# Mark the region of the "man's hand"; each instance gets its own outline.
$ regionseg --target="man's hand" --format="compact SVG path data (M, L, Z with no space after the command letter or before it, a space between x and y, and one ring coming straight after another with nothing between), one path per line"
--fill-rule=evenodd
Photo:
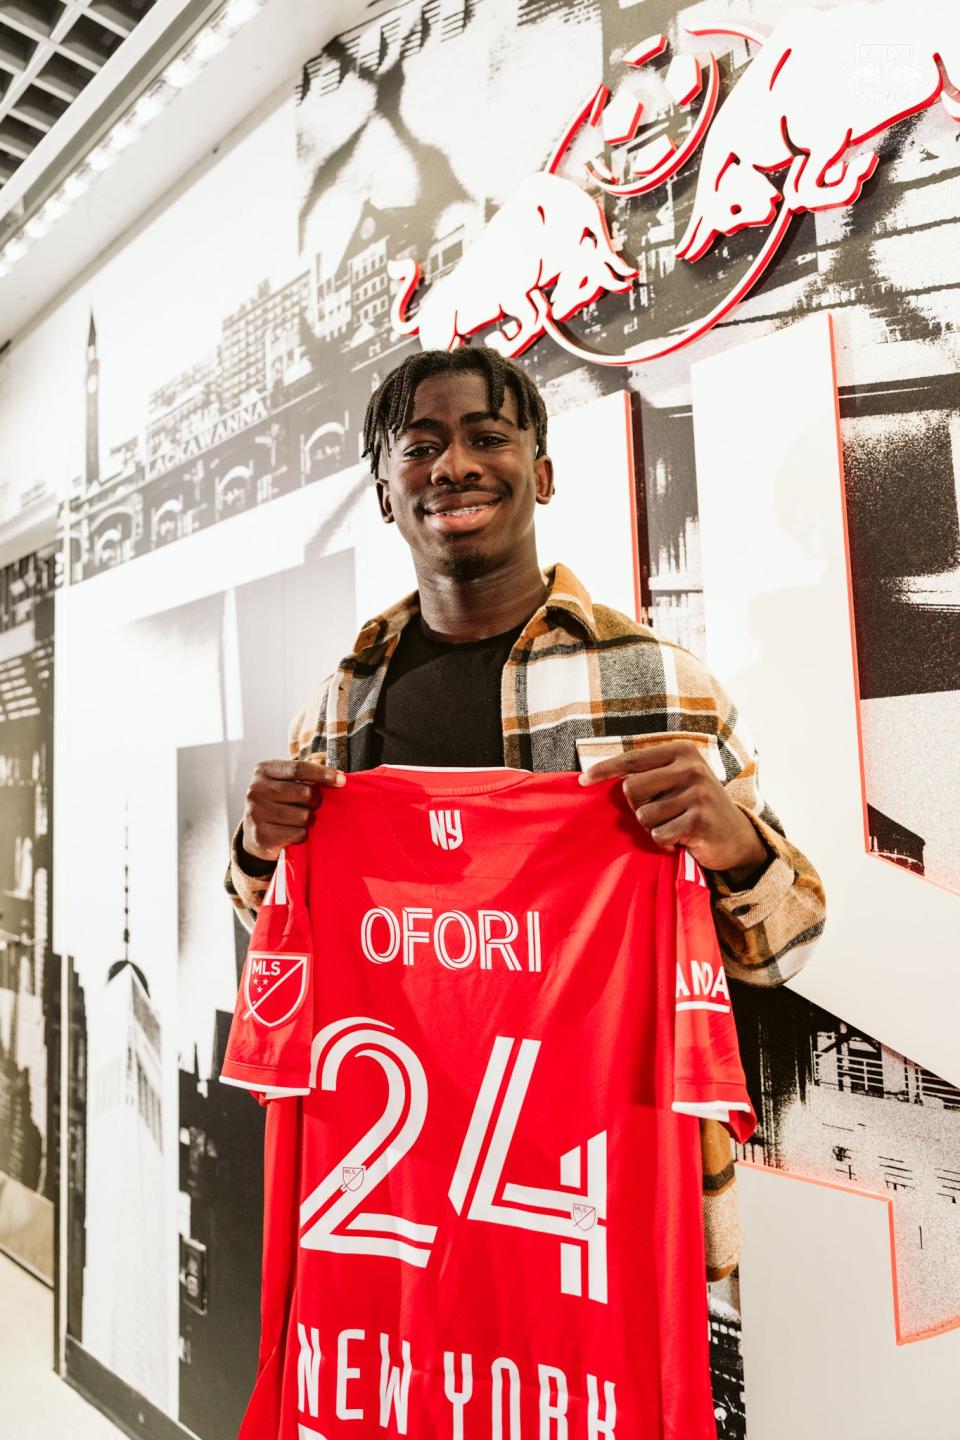
M755 827L731 799L707 763L695 741L661 741L596 763L579 777L584 786L624 775L623 791L638 820L656 843L669 850L683 845L704 869L732 872L730 878L736 885L764 867L769 854Z
M247 854L262 862L275 862L283 848L304 841L314 813L321 803L324 789L344 785L346 777L342 771L308 761L261 761L256 767L247 791L242 833L242 846Z

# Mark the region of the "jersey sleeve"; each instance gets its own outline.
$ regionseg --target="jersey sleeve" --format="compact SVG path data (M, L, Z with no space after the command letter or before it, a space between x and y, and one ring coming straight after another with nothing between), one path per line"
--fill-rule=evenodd
M282 851L273 877L260 908L244 964L220 1077L223 1083L245 1087L264 1099L310 1093L314 963L310 916L308 912L309 842Z
M676 965L674 1011L673 1111L721 1121L738 1141L746 1141L756 1128L756 1117L746 1088L727 980L713 922L710 892L700 867L688 852L679 851L676 884Z

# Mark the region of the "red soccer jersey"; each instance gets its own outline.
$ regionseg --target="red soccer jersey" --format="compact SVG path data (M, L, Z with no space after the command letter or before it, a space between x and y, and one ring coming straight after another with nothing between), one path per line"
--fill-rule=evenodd
M365 1440L381 1436L444 1440L714 1440L704 1266L698 1115L722 1119L741 1140L754 1129L705 880L689 854L660 851L633 817L618 781L582 789L575 774L380 768L326 792L308 841L282 856L252 936L221 1079L248 1087L267 1100L261 1363L239 1440Z

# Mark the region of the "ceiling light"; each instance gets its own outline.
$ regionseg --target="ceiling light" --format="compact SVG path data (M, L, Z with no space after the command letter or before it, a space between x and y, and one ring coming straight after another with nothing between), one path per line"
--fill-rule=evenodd
M88 167L81 166L68 177L62 188L62 193L66 202L71 203L85 193L89 187L93 178Z
M130 145L137 136L138 128L132 121L132 116L118 125L111 133L108 142L110 149L116 153L120 153Z
M222 25L228 34L232 34L254 16L264 0L231 0L222 18Z
M177 57L164 73L164 80L170 85L179 90L184 88L194 80L199 72L199 67L191 54L185 54Z
M45 235L73 203L89 189L91 185L162 111L175 94L193 82L212 58L223 50L237 31L257 14L266 0L229 0L216 17L195 39L191 46L172 61L163 76L145 93L84 158L61 186L0 251L0 274L6 274L28 250L32 241Z
M113 162L116 156L110 152L109 143L102 143L87 155L87 162L92 169L101 173L107 169Z
M133 110L131 117L141 127L147 125L160 114L170 96L166 86L162 82L150 91L140 97Z
M228 43L228 37L211 27L201 34L194 48L194 53L199 63L204 64L225 48Z

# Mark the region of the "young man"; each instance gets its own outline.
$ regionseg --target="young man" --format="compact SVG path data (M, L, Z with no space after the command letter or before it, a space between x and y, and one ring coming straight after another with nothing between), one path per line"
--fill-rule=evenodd
M553 467L546 450L547 417L542 400L526 373L489 349L474 345L457 351L415 353L387 377L368 406L364 435L383 520L396 525L412 552L419 590L363 627L352 652L292 724L289 760L263 761L252 776L225 883L242 921L250 929L281 848L303 841L326 787L345 784L347 774L382 764L473 767L506 766L537 771L582 771L584 785L619 775L637 821L659 845L686 847L709 877L716 926L728 973L752 984L777 985L800 969L824 923L824 892L814 868L785 838L777 818L757 793L757 754L737 730L737 709L695 657L622 614L592 602L575 577L561 565L542 573L537 557L533 515L554 493ZM710 1275L721 1275L737 1262L737 1237L729 1143L719 1124L703 1123L705 1214Z

